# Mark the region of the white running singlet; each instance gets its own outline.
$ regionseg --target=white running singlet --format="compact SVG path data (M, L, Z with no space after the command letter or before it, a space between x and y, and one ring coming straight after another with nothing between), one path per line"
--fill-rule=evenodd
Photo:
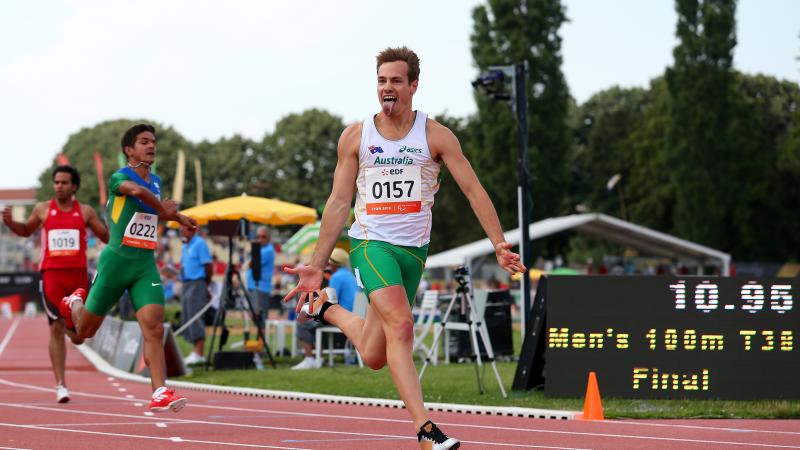
M363 122L359 152L359 169L357 179L357 192L355 210L355 220L349 231L350 236L357 239L384 241L395 245L421 247L429 243L431 230L434 196L439 187L440 164L432 159L428 145L426 132L427 114L417 111L415 121L409 133L400 140L395 141L384 138L375 127L373 116Z

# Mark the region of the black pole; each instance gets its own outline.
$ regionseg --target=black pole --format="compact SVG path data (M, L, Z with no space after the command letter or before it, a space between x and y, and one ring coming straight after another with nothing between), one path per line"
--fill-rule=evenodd
M532 212L532 191L529 186L528 175L529 166L528 159L528 127L527 118L526 63L515 64L515 85L516 108L518 127L518 143L519 147L518 162L518 201L521 235L520 249L522 262L529 271L531 267L531 250L529 234L530 213ZM530 311L530 278L528 273L523 273L521 283L522 291L523 317L527 318ZM531 325L525 321L524 335L526 335Z

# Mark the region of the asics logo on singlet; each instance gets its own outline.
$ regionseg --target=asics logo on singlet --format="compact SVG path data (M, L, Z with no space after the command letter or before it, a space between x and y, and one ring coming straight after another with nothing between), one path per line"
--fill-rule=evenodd
M414 161L411 157L407 156L399 157L390 156L392 157L383 157L377 156L374 162L375 165L413 165Z
M379 146L370 145L368 148L371 154L379 153L383 153L383 149Z
M417 148L409 147L404 145L404 146L399 149L399 153L414 153L419 154L423 153L421 148Z

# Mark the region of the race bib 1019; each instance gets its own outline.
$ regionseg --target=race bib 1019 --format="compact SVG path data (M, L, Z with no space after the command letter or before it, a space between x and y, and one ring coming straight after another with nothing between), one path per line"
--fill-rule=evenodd
M56 257L61 256L72 256L78 254L80 250L80 231L76 229L54 229L48 231L47 235L48 243L48 256Z

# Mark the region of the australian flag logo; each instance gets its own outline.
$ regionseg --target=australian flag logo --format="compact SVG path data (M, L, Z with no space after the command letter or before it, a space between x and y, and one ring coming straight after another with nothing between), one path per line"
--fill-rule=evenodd
M371 154L379 153L383 153L383 149L379 146L370 145L368 148Z

